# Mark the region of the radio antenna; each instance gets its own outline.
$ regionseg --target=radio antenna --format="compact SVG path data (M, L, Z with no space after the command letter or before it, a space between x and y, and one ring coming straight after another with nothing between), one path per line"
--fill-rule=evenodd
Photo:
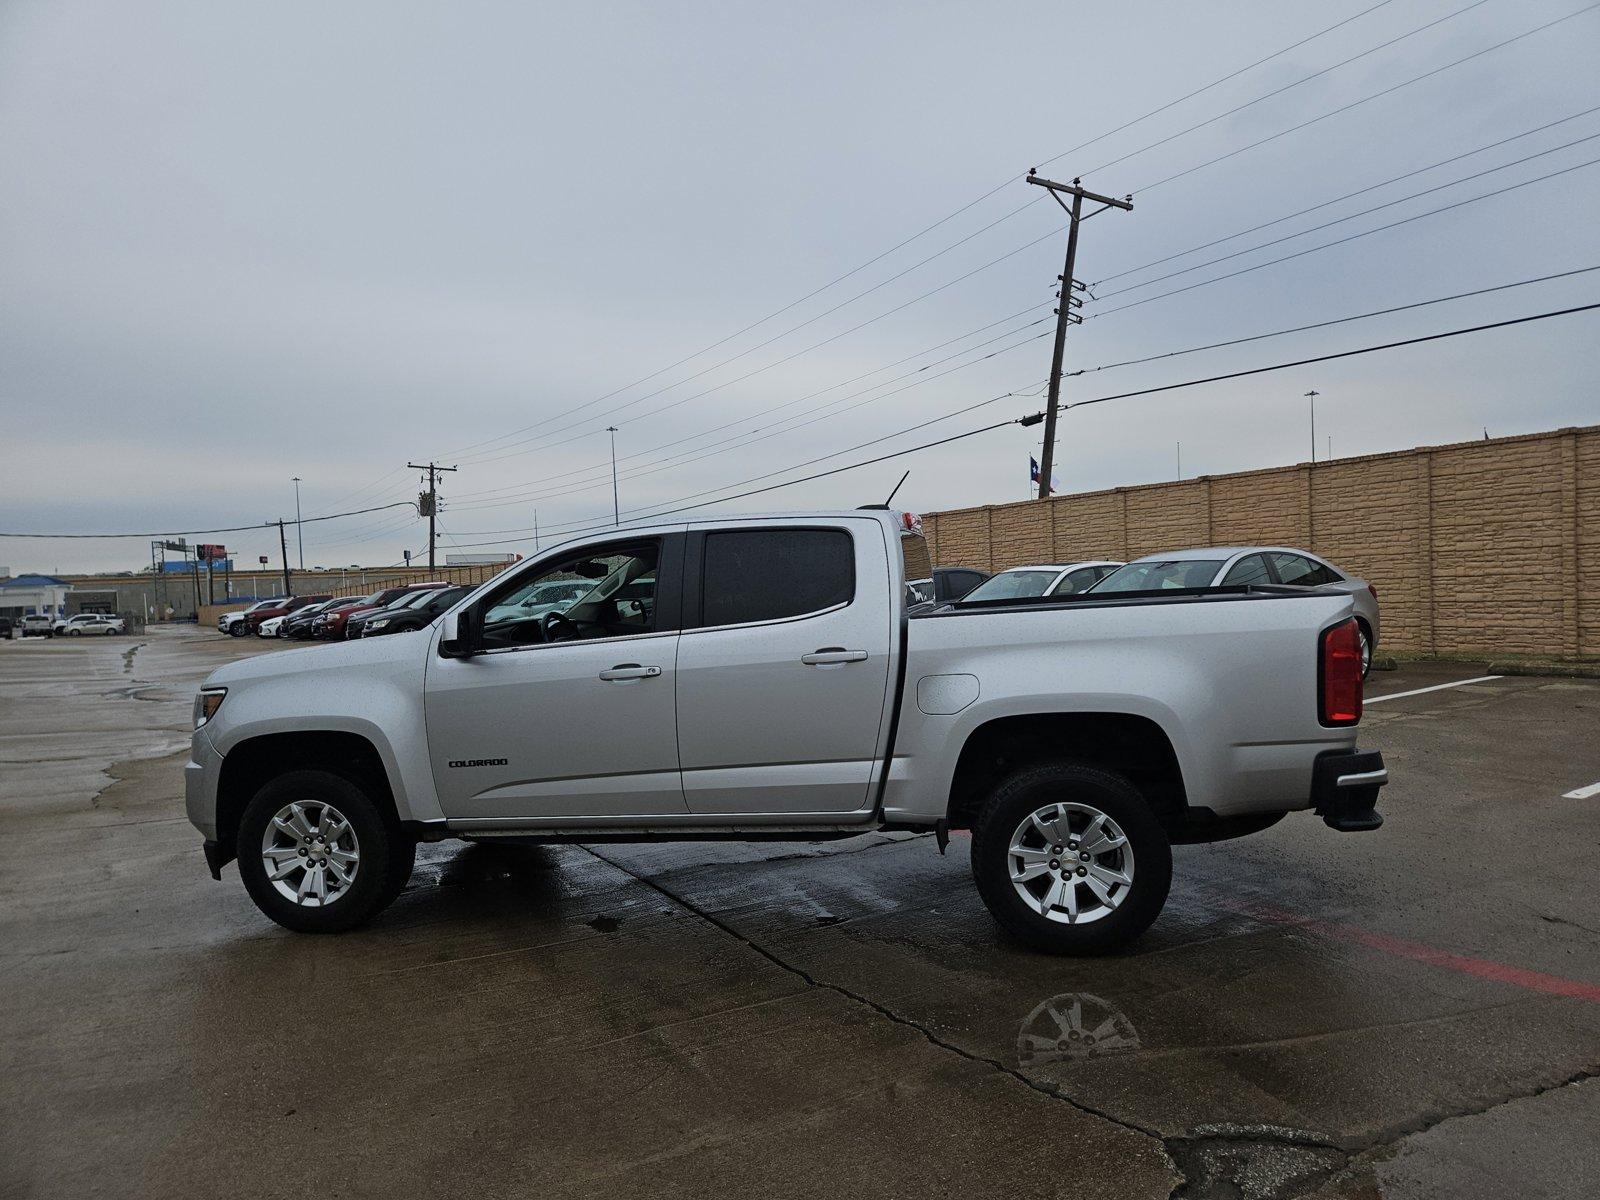
M884 503L883 507L887 508L892 502L895 496L910 474L909 468L902 476L900 480L891 492Z

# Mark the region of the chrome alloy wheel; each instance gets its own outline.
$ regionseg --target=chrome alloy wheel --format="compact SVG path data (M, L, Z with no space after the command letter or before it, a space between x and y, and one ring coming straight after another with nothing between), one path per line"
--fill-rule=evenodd
M1020 824L1011 837L1007 861L1013 887L1025 904L1051 921L1081 925L1103 918L1118 908L1130 893L1134 877L1134 855L1125 833L1107 814L1085 803L1058 803L1039 808Z
M339 900L354 884L359 867L360 845L350 822L334 806L317 800L295 801L280 809L267 826L262 839L262 857L267 879L280 894L301 907L324 907Z

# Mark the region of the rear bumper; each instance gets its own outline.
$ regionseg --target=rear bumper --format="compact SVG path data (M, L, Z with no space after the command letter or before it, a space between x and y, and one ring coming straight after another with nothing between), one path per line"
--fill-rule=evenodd
M1313 766L1312 806L1330 828L1346 832L1370 831L1382 826L1382 816L1375 810L1379 791L1388 781L1388 774L1380 751L1330 750L1319 755Z

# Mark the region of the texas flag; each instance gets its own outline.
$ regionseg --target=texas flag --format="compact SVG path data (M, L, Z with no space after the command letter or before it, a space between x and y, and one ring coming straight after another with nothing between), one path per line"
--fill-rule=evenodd
M1030 456L1030 480L1036 487L1040 480L1040 469L1037 460ZM1049 487L1051 493L1057 492L1060 486L1058 476L1052 471Z

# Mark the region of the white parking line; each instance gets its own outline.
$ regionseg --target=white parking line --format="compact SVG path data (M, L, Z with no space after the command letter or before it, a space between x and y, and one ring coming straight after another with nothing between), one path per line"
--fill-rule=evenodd
M1572 790L1564 794L1563 798L1572 799L1586 799L1600 794L1600 781L1590 785Z
M1424 694L1471 684L1491 681L1503 678L1500 676L1484 676L1426 687L1403 692L1368 698L1363 701L1367 705Z

